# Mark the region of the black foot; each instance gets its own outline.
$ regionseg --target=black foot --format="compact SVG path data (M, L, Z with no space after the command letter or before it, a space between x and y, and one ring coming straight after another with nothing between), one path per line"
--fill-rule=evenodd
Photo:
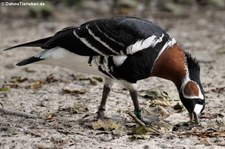
M102 119L100 120L108 119L109 119L109 118L105 116L105 109L101 108L99 108L97 112L97 119Z
M146 125L151 125L152 124L152 120L150 120L140 117L141 118L137 118L144 123Z

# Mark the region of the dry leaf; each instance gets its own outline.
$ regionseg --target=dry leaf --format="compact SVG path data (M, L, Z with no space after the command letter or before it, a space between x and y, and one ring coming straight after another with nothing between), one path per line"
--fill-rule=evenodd
M154 106L158 105L163 106L167 107L165 106L170 106L170 102L171 98L169 94L167 92L158 90L143 90L139 92L139 95L145 98L150 99L151 99L151 101L152 105L150 106Z
M15 88L16 88L20 85L17 83L3 83L2 86L6 87Z
M38 89L42 87L44 83L43 81L39 80L35 82L31 85L31 89Z
M170 132L172 131L172 125L161 120L167 118L170 114L164 108L159 106L160 107L157 107L158 112L157 113L161 112L162 114L161 118L158 118L161 116L159 116L154 115L153 117L151 113L150 115L152 116L150 117L143 116L145 117L143 118L151 124L143 125L141 124L144 122L139 122L140 120L137 121L136 118L137 120L136 116L132 113L128 111L128 113L135 121L135 122L139 124L140 126L134 129L131 133L133 135L143 135L147 133L148 134L160 134ZM150 112L145 109L146 110L142 112L147 112L149 114Z
M163 99L170 99L170 98L167 92L158 90L143 90L139 92L140 96L145 97L143 98L156 99L160 99L158 98Z
M78 113L79 114L84 113L89 111L87 107L85 105L78 103L74 103L73 108L73 112Z
M204 130L202 131L198 129L194 129L194 130L181 133L178 135L184 135L191 136L189 135L196 136L197 136L201 138L212 137L225 137L225 130L218 130L210 129Z
M90 79L90 78L83 75L79 75L78 77L77 75L77 79L80 81L89 81Z
M163 121L161 121L158 123L159 124L155 126L159 129L156 129L162 134L169 133L167 132L172 132L173 126L171 123Z
M103 82L103 81L102 77L95 76L91 77L95 80L97 80L99 82Z
M94 130L102 130L107 131L114 130L119 128L119 125L115 123L110 119L107 119L101 120L100 119L98 120L94 122L93 121L91 125Z
M123 127L119 127L116 129L112 130L112 134L115 136L121 137L127 135L127 129Z
M17 83L17 82L20 83L28 80L28 78L27 77L17 76L12 76L10 82Z
M217 137L215 136L220 137L225 137L225 130L223 131L214 132L210 135L208 136L212 137Z
M0 98L8 97L7 96L7 92L11 90L7 87L2 86L2 88L0 85ZM1 104L1 103L0 102L0 104Z
M95 80L90 78L90 84L93 85L97 85L99 83Z
M216 50L217 55L218 54L224 54L225 52L225 47L222 47Z
M47 76L46 81L47 83L51 83L59 81L59 79L58 79L52 74L51 74Z
M68 86L63 88L64 93L73 94L83 94L87 92L86 89L83 88L77 85L70 85Z
M0 90L0 92L8 92L10 89L6 87L1 87Z
M134 128L131 133L133 135L144 135L149 131L145 128L147 127L141 126Z
M78 80L83 81L90 81L90 84L93 85L97 85L99 81L100 82L104 82L103 81L101 77L97 77L95 76L91 78L89 77L85 77L81 76L81 78L80 76Z
M150 127L151 126L146 127L146 128L148 132L148 134L154 134L158 135L162 133L161 131L161 127L160 127L153 125Z
M162 116L162 120L163 120L169 117L170 115L170 114L165 108L161 106L157 106L157 110L160 114Z
M157 105L161 106L166 107L170 106L170 102L165 100L159 100L155 99L157 100L152 100L151 102L151 106L156 106Z
M195 145L203 144L208 146L211 145L208 141L207 138L203 138L202 140L200 137L198 141L196 141Z
M141 126L134 128L130 134L133 135L143 135L150 134L154 134L158 135L162 133L160 132L161 128L157 126L151 125L152 126L147 126L145 127Z
M48 120L52 120L54 118L53 114L49 113L48 112L47 119Z

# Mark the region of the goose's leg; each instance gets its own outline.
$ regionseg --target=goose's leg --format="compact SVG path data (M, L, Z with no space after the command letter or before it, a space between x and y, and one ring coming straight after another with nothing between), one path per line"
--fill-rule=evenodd
M111 88L113 84L113 80L110 78L105 78L105 81L103 89L102 97L99 108L98 109L97 114L97 118L99 119L103 119L105 118L105 114L103 113L105 113L106 105L107 98L111 89Z
M134 108L134 113L138 119L142 121L142 122L146 124L150 124L151 122L146 119L142 118L141 113L141 111L138 100L137 88L137 84L136 83L134 84L126 82L124 84L127 89L129 90L131 98L133 102Z

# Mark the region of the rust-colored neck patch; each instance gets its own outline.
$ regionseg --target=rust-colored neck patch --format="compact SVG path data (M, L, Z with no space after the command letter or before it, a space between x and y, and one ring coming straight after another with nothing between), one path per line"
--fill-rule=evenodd
M185 57L183 49L177 44L174 45L166 49L159 57L155 62L155 64L153 68L152 69L151 76L154 76L163 78L171 81L174 82L178 89L180 89L182 81L186 74L186 70Z
M194 96L199 96L199 89L197 85L198 84L192 81L188 81L184 87L183 91L184 95L189 97Z

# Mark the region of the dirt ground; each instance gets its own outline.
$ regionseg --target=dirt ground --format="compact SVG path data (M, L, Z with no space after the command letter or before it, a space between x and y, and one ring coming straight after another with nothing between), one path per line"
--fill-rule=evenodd
M225 11L219 10L196 12L183 17L170 15L164 16L153 16L149 15L146 19L152 20L162 27L167 29L170 35L175 38L183 47L199 60L201 68L201 78L206 98L206 108L200 121L202 126L191 128L185 125L189 118L186 110L175 110L173 106L180 102L175 86L171 82L157 78L151 78L138 82L138 91L144 91L148 90L152 91L157 90L164 91L171 95L172 99L169 106L163 106L170 114L163 122L168 125L168 129L158 133L154 132L138 135L132 131L138 126L125 111L133 111L133 105L128 93L121 85L115 84L107 102L107 109L106 113L116 127L111 129L104 128L100 129L94 127L92 119L95 115L100 101L102 89L102 83L100 79L86 74L82 74L58 67L35 65L31 65L24 67L17 67L15 64L21 60L40 51L40 49L32 48L22 48L9 51L4 51L0 50L0 107L9 112L0 112L0 148L77 148L122 148L142 148L146 149L155 148L174 148L178 149L189 148L225 148L225 85L224 81L225 77ZM54 19L50 19L46 21L36 19L12 18L2 17L0 24L0 49L3 49L16 44L46 37L65 27L73 25L78 25L92 19L107 16L93 16L87 17L80 13L72 14L66 11L64 12L57 12ZM140 106L151 111L151 104L147 98L140 97Z

